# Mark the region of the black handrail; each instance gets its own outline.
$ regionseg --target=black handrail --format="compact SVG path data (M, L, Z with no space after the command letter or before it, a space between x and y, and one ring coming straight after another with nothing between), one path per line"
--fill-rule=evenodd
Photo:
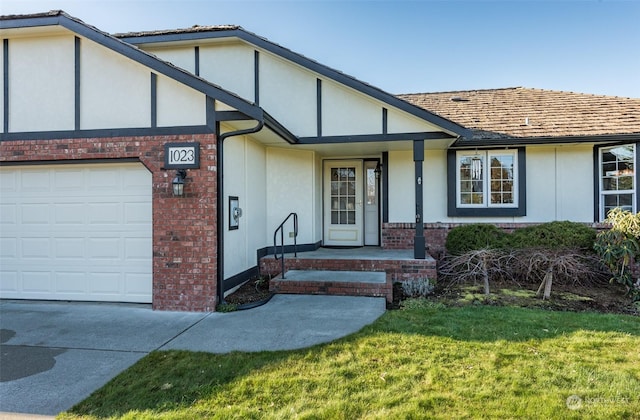
M297 256L297 246L298 224L298 218L296 213L292 212L283 221L274 232L274 256L277 261L278 259L277 234L280 230L281 246L281 261L282 269L281 274L283 280L285 277L284 246L284 226L287 221L293 216L294 231L294 256L298 257Z

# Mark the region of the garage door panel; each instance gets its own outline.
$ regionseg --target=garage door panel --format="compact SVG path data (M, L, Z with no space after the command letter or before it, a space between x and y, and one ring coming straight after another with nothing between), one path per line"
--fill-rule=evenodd
M21 249L20 256L24 259L46 259L50 258L51 253L51 249L50 238L46 237L31 237L25 238L23 237L20 242L21 242L20 251Z
M20 177L19 187L18 191L23 193L30 192L45 192L50 191L50 170L24 169Z
M21 220L22 224L35 224L42 225L50 223L49 212L49 204L45 203L26 203L21 206L20 212L21 214Z
M75 262L79 263L86 258L84 251L85 249L85 241L84 237L72 237L68 238L54 238L54 254L57 259L67 259L78 260Z
M86 280L86 272L57 271L55 275L55 293L63 293L81 295L86 295L87 291Z
M0 291L13 292L15 293L18 292L18 272L14 270L6 269L0 270Z
M18 242L16 238L10 238L0 237L0 258L16 258L18 255Z
M147 238L142 237L140 238L126 238L124 242L125 246L125 258L127 261L142 260L146 260L152 257L152 246L151 241Z
M52 205L54 213L54 223L57 225L63 224L74 225L81 225L85 223L85 206L81 203L56 203Z
M96 237L88 239L88 257L92 259L98 259L102 260L106 259L113 260L121 259L121 245L122 241L119 237L103 238L94 238Z
M90 280L89 284L90 288L90 293L94 293L106 295L119 295L122 288L121 281L122 283L122 276L120 272L112 273L114 272L106 272L95 271L91 272L90 271L88 276Z
M126 203L124 206L124 218L127 224L142 224L146 226L151 222L151 214L148 212L144 203Z
M0 172L0 192L5 193L9 193L14 192L18 190L18 179L16 173L5 171L3 172Z
M51 272L47 271L22 271L22 291L27 292L50 292L52 289Z
M55 190L60 191L71 191L75 192L79 190L84 190L84 178L82 175L82 170L80 169L72 170L74 169L66 169L55 172L54 177L54 182Z
M18 223L17 212L17 206L14 204L6 204L2 203L4 204L0 204L0 229L5 225L14 225Z
M91 224L102 224L115 225L121 223L122 219L122 205L118 203L112 203L99 202L95 203L88 203L87 208L88 222ZM148 209L148 203L144 203L146 212Z
M0 167L0 180L3 193L0 197L0 219L2 234L0 242L0 296L4 298L139 302L150 303L152 291L152 235L151 174L140 163L112 164L51 165L34 167Z

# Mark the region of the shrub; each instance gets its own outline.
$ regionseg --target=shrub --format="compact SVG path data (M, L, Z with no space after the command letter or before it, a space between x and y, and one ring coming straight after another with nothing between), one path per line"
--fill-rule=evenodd
M407 280L402 283L402 289L405 295L405 296L413 298L420 297L425 297L433 293L435 287L427 277L423 279L419 279Z
M595 230L581 223L565 221L555 221L518 229L509 234L492 224L472 224L456 227L449 232L445 245L448 252L453 255L460 255L468 251L484 249L512 249L535 248L560 249L572 249L591 250L593 246L596 236Z
M459 255L471 250L503 248L507 234L493 224L468 224L470 225L459 226L452 229L448 234L445 245L448 253L455 255Z
M611 229L598 234L594 246L596 252L610 269L613 276L611 281L615 281L625 286L628 293L634 301L640 301L640 290L639 281L634 280L630 265L636 261L640 255L640 245L638 235L640 224L640 216L620 209L613 209L605 220L613 225Z
M596 236L595 230L583 224L574 222L564 221L555 221L518 229L508 236L505 243L508 247L517 249L528 248L569 249L574 249L591 250L593 246Z

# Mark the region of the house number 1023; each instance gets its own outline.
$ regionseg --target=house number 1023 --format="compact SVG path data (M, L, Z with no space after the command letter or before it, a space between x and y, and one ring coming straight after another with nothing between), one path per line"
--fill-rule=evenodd
M165 153L164 160L165 160L164 164L165 169L192 169L199 168L200 162L200 144L197 142L181 142L179 143L165 143L164 148Z
M194 147L175 147L173 148L169 148L168 164L194 164L196 159Z

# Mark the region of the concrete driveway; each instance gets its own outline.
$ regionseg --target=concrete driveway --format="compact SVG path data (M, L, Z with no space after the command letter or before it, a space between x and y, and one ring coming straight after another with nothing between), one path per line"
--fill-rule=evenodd
M68 409L153 350L179 349L220 353L235 351L286 350L300 348L331 341L357 331L383 314L385 310L385 298L291 295L276 295L268 304L250 310L228 313L197 313L152 311L149 305L20 301L0 301L0 417L9 413L24 413L54 415Z

